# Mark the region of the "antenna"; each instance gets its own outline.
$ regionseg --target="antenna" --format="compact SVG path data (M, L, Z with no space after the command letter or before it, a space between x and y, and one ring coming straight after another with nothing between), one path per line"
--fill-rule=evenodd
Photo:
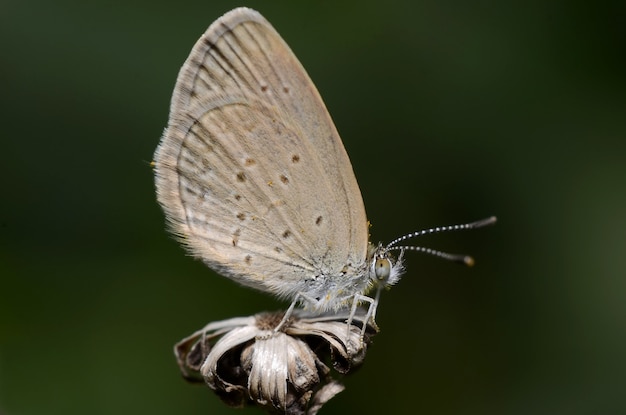
M469 223L430 228L425 230L417 231L400 237L387 244L386 250L400 250L402 253L407 250L425 253L431 255L454 262L463 263L470 267L474 265L474 260L471 256L459 254L453 254L424 247L414 246L397 246L396 244L403 241L420 236L453 231L476 229L495 224L497 220L496 216L492 216L487 218Z

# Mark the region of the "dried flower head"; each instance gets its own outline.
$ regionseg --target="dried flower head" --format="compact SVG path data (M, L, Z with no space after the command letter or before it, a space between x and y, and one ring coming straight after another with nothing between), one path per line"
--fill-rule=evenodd
M236 318L211 323L175 345L175 352L180 369L186 380L193 382L205 382L223 401L232 406L258 405L272 412L291 414L316 414L322 405L344 389L343 385L331 377L330 364L339 374L347 374L363 363L370 338L378 330L368 324L362 339L363 316L359 314L350 324L346 323L348 313L317 315L296 312L278 331L274 330L282 320L284 312L265 312L253 316Z

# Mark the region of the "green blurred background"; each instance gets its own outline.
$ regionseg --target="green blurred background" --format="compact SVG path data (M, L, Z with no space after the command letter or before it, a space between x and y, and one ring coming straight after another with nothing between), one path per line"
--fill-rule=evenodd
M197 38L211 22L230 9L243 4L260 10L289 43L317 85L341 133L363 193L375 240L387 241L411 230L498 215L498 226L469 233L448 234L417 241L430 247L475 255L478 265L470 269L422 255L408 255L408 273L397 287L383 295L377 321L382 329L361 371L345 379L347 390L331 401L321 413L466 414L626 414L626 16L623 2L400 0L327 2L251 1L29 1L5 0L0 7L2 138L0 174L0 413L10 415L51 414L215 414L260 413L226 408L207 388L186 384L180 376L171 351L173 344L207 322L286 306L265 295L238 286L193 260L164 232L164 218L155 200L150 160L167 120L169 102L177 72Z

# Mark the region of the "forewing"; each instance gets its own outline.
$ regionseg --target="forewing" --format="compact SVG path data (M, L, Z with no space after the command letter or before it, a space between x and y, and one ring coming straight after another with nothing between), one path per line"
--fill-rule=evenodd
M258 12L240 7L228 13L211 25L195 45L180 71L172 100L168 127L155 155L156 184L158 200L164 209L171 228L193 255L200 258L217 271L241 283L289 297L300 290L305 280L321 273L339 276L345 265L361 265L365 259L367 247L367 224L361 195L348 157L332 121L315 87L297 59L273 27Z

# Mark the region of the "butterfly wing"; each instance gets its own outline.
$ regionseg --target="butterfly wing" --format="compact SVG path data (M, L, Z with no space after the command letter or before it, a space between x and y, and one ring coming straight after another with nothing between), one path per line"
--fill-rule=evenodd
M178 77L171 104L169 124L155 154L156 185L158 200L165 212L170 228L192 254L220 273L243 284L289 298L304 290L311 279L320 274L340 276L347 266L362 265L366 258L368 231L363 201L349 159L334 125L316 88L291 50L271 25L256 11L240 8L229 12L212 24L194 46Z

